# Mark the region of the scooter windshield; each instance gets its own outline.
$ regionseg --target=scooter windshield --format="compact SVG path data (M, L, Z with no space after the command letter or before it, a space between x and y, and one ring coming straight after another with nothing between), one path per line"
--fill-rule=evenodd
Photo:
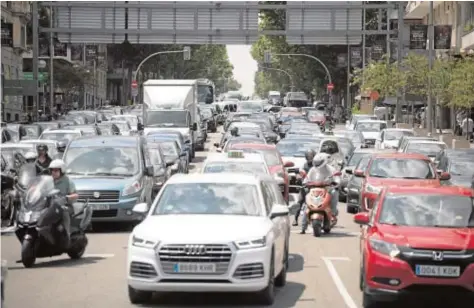
M332 175L331 173L325 165L324 167L320 168L315 172L311 172L310 174L310 178L308 178L308 182L324 182L328 180Z
M18 178L18 183L21 187L26 188L28 188L32 182L36 179L37 175L36 174L36 167L34 163L27 163L20 167Z
M44 202L49 193L55 189L54 182L53 178L50 176L44 175L36 178L31 182L28 188L25 198L24 206L27 208L34 208L41 207L46 202Z

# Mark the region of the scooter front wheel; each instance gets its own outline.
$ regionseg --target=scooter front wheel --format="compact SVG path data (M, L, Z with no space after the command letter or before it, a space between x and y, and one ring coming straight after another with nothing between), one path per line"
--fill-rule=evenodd
M320 220L312 220L313 235L316 237L320 237L322 233L322 221Z
M23 264L26 268L30 268L31 267L35 264L36 258L35 244L33 239L29 238L28 239L24 239L21 248L21 260Z

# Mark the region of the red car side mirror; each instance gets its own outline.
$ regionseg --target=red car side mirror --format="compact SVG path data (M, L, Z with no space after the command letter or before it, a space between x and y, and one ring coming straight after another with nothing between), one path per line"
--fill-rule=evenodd
M357 177L365 177L364 172L361 170L356 170L352 173Z
M294 167L294 163L290 161L289 161L285 163L284 162L284 166L285 168Z
M354 215L354 222L360 225L367 225L369 222L369 213L367 212L361 212Z

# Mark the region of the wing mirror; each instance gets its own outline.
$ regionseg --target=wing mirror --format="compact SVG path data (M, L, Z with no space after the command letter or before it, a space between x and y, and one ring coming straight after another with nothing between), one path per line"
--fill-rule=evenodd
M289 168L294 167L294 163L290 161L289 162L285 162L284 165L285 168Z
M353 169L351 168L347 168L345 171L345 173L349 174L353 174Z
M148 176L154 176L154 168L151 164L150 166L146 166L145 171L145 175Z
M185 152L181 152L179 156L180 157L186 157L187 155L187 153Z
M216 142L217 143L212 144L215 145L213 146L217 148L221 145L220 144Z
M364 172L365 171L360 170L356 170L352 173L357 177L363 178L365 177Z
M186 140L184 143L189 145L191 142L190 140Z
M145 203L139 203L135 205L132 210L133 212L141 214L144 214L148 212L148 205Z
M365 225L369 224L369 213L367 212L361 212L354 215L354 222L360 225Z
M144 130L144 125L142 123L138 123L137 126L137 130L140 131Z
M270 219L272 219L278 217L284 217L289 215L289 211L288 206L275 204L272 209L270 215Z
M166 166L167 168L173 166L174 164L174 162L166 162Z
M193 123L191 128L193 131L197 131L198 128L197 123Z
M440 175L440 180L442 181L446 181L451 179L451 177L449 173L447 172L442 172Z
M176 171L178 171L179 167L177 163L173 163L172 167L171 165L171 170L175 172Z

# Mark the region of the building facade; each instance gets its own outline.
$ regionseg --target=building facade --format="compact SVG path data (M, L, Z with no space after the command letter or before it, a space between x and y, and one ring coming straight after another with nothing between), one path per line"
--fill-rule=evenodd
M1 1L1 8L2 35L1 58L1 63L2 85L4 80L19 80L23 79L23 59L22 55L26 48L27 23L31 17L31 11L29 1ZM23 96L6 96L2 87L2 121L17 121L21 119L23 111Z

